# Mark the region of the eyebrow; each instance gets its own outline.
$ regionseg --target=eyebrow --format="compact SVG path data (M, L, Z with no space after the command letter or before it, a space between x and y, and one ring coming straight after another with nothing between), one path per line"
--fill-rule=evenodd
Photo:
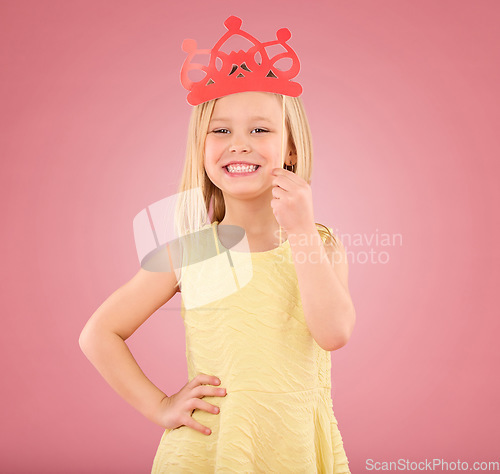
M261 116L254 116L249 119L251 120L258 120L270 122L272 121L268 118ZM227 122L231 120L229 118L221 117L217 117L215 118L211 118L211 122L223 121Z

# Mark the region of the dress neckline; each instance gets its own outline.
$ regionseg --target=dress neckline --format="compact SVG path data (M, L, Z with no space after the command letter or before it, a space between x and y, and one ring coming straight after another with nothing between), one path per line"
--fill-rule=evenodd
M255 256L261 256L273 253L278 251L284 248L289 245L289 240L287 239L283 242L279 246L272 249L266 251L256 252L246 252L238 251L231 249L227 249L221 242L219 238L218 230L219 222L215 220L212 224L213 229L214 228L215 232L214 232L219 246L227 250L230 250L232 253L246 255L244 254Z

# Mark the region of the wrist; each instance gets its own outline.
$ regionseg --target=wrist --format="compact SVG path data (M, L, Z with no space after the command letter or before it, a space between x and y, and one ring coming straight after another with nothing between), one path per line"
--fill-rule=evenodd
M151 406L149 411L145 414L148 419L158 425L164 427L164 416L166 409L170 402L170 397L163 395L165 396L152 406Z

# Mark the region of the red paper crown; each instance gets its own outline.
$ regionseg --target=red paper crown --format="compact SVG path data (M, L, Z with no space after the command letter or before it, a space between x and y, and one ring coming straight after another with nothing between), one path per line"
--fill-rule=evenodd
M300 64L298 57L294 51L287 43L291 36L290 31L286 28L279 29L276 34L277 40L265 43L261 43L255 38L241 29L242 20L235 16L229 16L224 23L228 31L224 34L211 50L198 50L196 41L192 39L184 39L182 49L188 54L181 69L181 82L184 88L188 90L187 100L189 104L194 105L235 93L247 91L261 91L272 92L294 97L299 96L302 92L302 86L298 83L290 80L299 74ZM221 46L234 35L240 35L255 44L247 51L233 51L229 54L220 51ZM287 51L269 58L265 47L281 44ZM198 63L191 63L193 57L198 54L210 54L210 61L208 67ZM290 58L293 62L289 70L285 71L275 68L275 63L283 58ZM202 80L195 82L188 78L189 70L198 69L207 73ZM263 61L259 64L255 58L258 52ZM216 62L217 57L221 60L222 66L217 69Z

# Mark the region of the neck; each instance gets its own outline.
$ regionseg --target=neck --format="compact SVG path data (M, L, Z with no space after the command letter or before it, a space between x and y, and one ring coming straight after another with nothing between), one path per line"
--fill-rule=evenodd
M265 237L276 236L276 241L279 241L279 231L280 227L275 217L270 204L273 198L271 192L262 195L255 199L248 200L236 199L234 197L224 194L225 208L225 217L220 221L219 225L235 225L241 227L250 238L255 237ZM281 229L281 242L287 239L284 229Z

